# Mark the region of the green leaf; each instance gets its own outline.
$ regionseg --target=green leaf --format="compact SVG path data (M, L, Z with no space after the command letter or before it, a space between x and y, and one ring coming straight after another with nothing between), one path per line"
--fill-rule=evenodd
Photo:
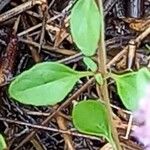
M109 140L111 136L110 127L108 123L107 113L104 104L100 103L100 101L90 100L86 100L88 101L82 101L78 103L78 104L74 106L72 114L73 119L73 123L76 129L83 133L90 134L90 135L103 136L108 140Z
M83 60L86 65L88 69L92 70L94 72L98 71L97 70L97 65L91 58L87 57L83 57Z
M71 13L70 25L71 27L71 32L73 39L76 44L81 50L83 54L87 56L91 56L95 53L98 46L99 37L100 33L100 16L98 8L94 0L78 0L74 6Z
M27 71L24 72L18 76L16 78L11 84L9 88L9 93L11 97L20 102L25 104L29 104L37 106L52 105L53 105L63 100L72 89L73 87L79 79L80 78L86 76L91 75L91 72L78 72L73 70L68 67L65 66L65 65L54 62L45 62L43 63L37 64Z
M148 51L150 51L150 45L147 44L145 45Z
M102 85L103 83L103 79L101 74L99 73L94 76L96 81L99 85Z
M0 150L4 150L7 149L7 146L5 142L4 138L0 133Z
M115 75L114 78L116 82L117 86L118 93L125 107L130 110L136 110L138 108L139 100L141 99L145 92L146 87L147 87L150 82L150 73L148 69L147 68L143 68L139 70L140 71L125 74L123 75Z

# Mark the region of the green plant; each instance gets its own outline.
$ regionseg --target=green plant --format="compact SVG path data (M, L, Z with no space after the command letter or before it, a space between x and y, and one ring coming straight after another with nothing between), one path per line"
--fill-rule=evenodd
M150 81L150 73L148 69L147 68L143 68L135 72L132 72L121 75L112 75L112 78L116 81L118 93L123 103L126 108L133 111L137 109L138 107L139 101L143 96L145 92L145 90Z
M11 84L9 88L9 92L11 96L12 97L20 102L24 103L25 104L29 104L38 106L47 105L53 105L63 100L65 97L72 89L78 80L83 77L93 75L93 73L91 72L83 72L75 71L66 66L65 65L54 62L43 62L45 63L40 63L34 66L30 69L29 70L24 72L18 76L16 78ZM57 90L58 92L55 91Z
M83 0L78 0L72 10L71 15L70 23L71 27L71 31L74 41L85 56L91 56L95 54L96 50L98 47L99 36L100 30L100 23L101 25L99 18L100 18L100 14L98 10L98 8L96 4L93 0L87 0L86 2Z
M6 150L7 147L3 136L0 134L0 150Z
M15 80L11 84L9 88L9 93L11 97L20 102L25 104L29 104L38 106L49 105L54 105L57 103L62 101L68 94L72 90L74 86L80 78L88 76L93 76L97 82L101 90L103 97L103 105L99 99L98 101L92 100L82 101L74 106L72 116L75 127L81 132L88 134L99 136L103 136L110 142L111 142L115 149L119 150L121 149L116 129L113 122L112 115L112 111L110 105L107 86L107 80L108 74L106 66L106 53L104 39L104 28L103 9L101 0L97 0L97 4L94 0L78 0L72 9L70 22L71 32L74 41L77 46L85 56L83 60L87 66L91 71L76 71L62 64L54 62L46 62L38 64L34 66L30 69L17 76ZM150 75L149 70L145 68L135 72L133 72L121 75L111 74L110 77L116 81L118 93L123 103L126 108L132 110L136 109L138 104L138 100L144 92L144 88L148 85L147 84L150 80ZM93 56L97 51L98 59L97 58L98 65L93 61L91 56ZM93 117L89 117L90 114Z
M82 132L85 133L98 136L104 136L107 140L111 142L112 139L111 134L110 128L110 124L108 124L108 118L106 110L105 105L99 102L99 100L85 100L87 101L82 101L77 104L74 108L72 113L73 121L74 124L77 129ZM90 119L89 117L90 115Z

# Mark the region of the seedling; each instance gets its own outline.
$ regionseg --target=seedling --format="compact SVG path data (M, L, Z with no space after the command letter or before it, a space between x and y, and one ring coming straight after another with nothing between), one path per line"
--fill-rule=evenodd
M24 104L28 104L38 106L50 105L54 105L63 100L73 88L80 78L88 76L95 77L95 79L100 86L104 86L103 91L106 99L102 104L100 100L88 100L84 101L82 100L78 104L74 106L72 115L73 123L77 130L84 133L99 136L103 136L107 140L113 145L114 149L119 150L121 149L113 122L111 114L111 110L110 106L109 99L107 92L107 86L106 77L103 75L107 73L106 64L106 57L104 43L104 29L103 8L99 1L97 4L94 0L78 0L72 9L71 13L70 26L72 36L74 42L84 55L84 61L87 66L87 70L91 71L77 71L70 68L62 64L54 62L45 62L37 64L30 69L24 72L17 76L15 80L10 84L9 89L9 93L12 98ZM116 81L118 93L125 107L130 110L135 110L138 106L138 101L144 93L144 90L150 80L150 73L148 69L144 68L136 72L133 72L121 75L111 74L110 77ZM92 60L92 56L96 54L98 48L98 53L104 57L99 61L100 57L98 57L97 64ZM101 70L99 66L103 65L103 69Z

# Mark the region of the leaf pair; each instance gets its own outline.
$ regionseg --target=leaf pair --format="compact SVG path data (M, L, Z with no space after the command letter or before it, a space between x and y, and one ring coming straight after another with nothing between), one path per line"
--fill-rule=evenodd
M12 82L9 88L9 92L10 96L24 104L29 104L38 106L45 105L53 105L63 100L67 94L71 91L73 87L80 78L86 76L94 74L87 72L80 72L74 71L63 65L58 64L54 63L43 63L36 65L31 69L23 73L17 77L15 81ZM84 0L78 0L72 10L70 24L71 28L71 32L74 40L77 45L81 50L84 55L89 56L95 54L99 39L100 29L100 16L97 5L94 0L86 0L86 4ZM92 71L96 71L97 67L91 60L90 58L85 58L84 61Z
M104 104L100 103L100 101L88 100L86 101L82 101L77 104L73 109L72 118L73 116L73 122L75 126L80 132L92 135L101 136L105 137L107 140L113 143L112 140L110 129L110 125L108 123L108 117L106 112L106 108ZM134 110L138 108L138 104L141 97L145 94L147 86L150 85L150 73L148 69L147 68L143 68L136 72L133 72L122 75L112 75L112 78L116 81L118 93L125 107L133 111Z
M11 84L9 88L9 93L11 97L17 100L22 103L27 104L35 105L36 106L53 105L63 100L66 96L72 89L78 80L83 77L88 76L94 74L91 72L81 72L75 71L72 69L62 64L61 64L54 62L45 62L43 63L37 64L27 71L25 71L21 74L18 76L16 78Z

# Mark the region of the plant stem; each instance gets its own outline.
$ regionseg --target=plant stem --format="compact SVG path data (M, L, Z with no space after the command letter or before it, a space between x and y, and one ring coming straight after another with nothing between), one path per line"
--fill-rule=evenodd
M114 124L112 116L112 110L110 106L110 102L108 92L107 83L106 79L105 79L107 75L106 56L105 39L105 34L104 36L105 31L104 26L103 9L103 7L102 0L97 0L97 3L99 8L100 14L101 28L100 37L98 53L98 69L99 73L101 73L104 80L103 85L100 86L102 97L105 102L107 110L108 115L108 119L111 129L112 136L115 144L115 149L118 150L122 150L118 137L117 131Z

